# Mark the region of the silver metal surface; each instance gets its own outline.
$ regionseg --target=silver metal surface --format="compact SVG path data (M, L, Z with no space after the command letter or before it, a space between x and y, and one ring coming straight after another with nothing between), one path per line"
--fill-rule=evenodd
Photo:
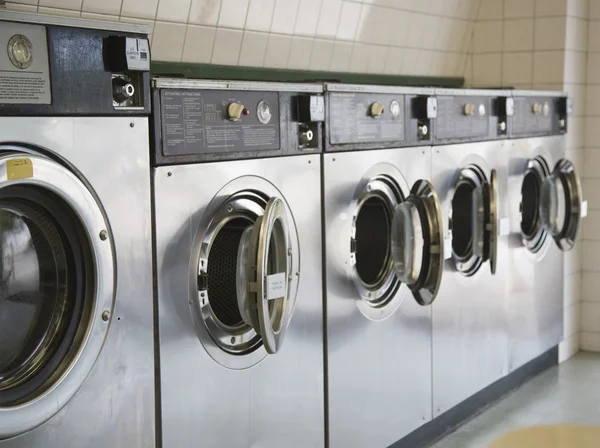
M525 174L531 160L539 156L545 161L551 172L558 161L565 156L565 136L512 140L509 144L510 159L508 184L510 215L510 240L509 263L510 269L507 305L507 313L510 342L510 371L514 370L558 344L563 339L563 272L564 256L551 236L544 233L541 240L529 248L524 244L521 226L521 191Z
M512 90L480 89L468 89L462 88L458 89L454 88L435 88L435 95L446 96L479 96L502 97L508 97L512 96Z
M46 408L48 421L35 429L15 438L0 441L0 448L62 448L74 445L92 447L153 447L155 442L153 327L152 296L150 197L149 185L148 118L75 118L3 117L0 121L0 133L4 142L18 142L38 149L40 153L61 159L87 187L105 213L104 219L110 226L103 242L99 227L91 230L100 246L112 244L116 258L114 304L109 313L108 333L100 354L86 379L86 366L94 360L81 356L82 367L74 367L57 388L57 397L80 381L83 385L60 411L60 400ZM98 344L94 333L105 331L107 315L102 311L93 322L90 344ZM73 181L73 175L62 175L60 182ZM10 412L2 409L2 422ZM79 195L82 202L86 197Z
M30 24L55 25L59 26L83 28L104 30L133 33L138 34L151 34L152 27L145 25L116 22L94 20L75 18L70 18L52 15L29 13L5 10L0 10L0 21L22 22Z
M433 415L438 416L505 375L508 368L508 341L505 317L505 292L508 272L507 237L498 236L496 275L492 275L488 262L481 264L475 272L468 276L457 270L457 257L453 250L451 257L447 253L440 289L432 311L433 339ZM451 238L450 219L452 215L452 201L458 179L467 166L474 165L480 168L490 181L491 170L496 168L498 184L498 211L500 219L507 215L506 194L506 181L508 157L504 141L465 144L434 147L432 159L432 181L440 199L446 239Z
M152 87L157 88L186 89L230 90L271 91L293 92L314 93L323 93L323 87L321 84L283 83L234 81L228 80L201 80L174 78L168 78L156 77L152 79Z
M316 155L161 167L154 170L156 217L156 253L158 292L158 317L163 446L185 448L200 445L211 447L320 447L324 445L323 320L321 253L320 185L320 157ZM221 203L241 188L263 192L268 196L276 195L285 202L296 229L300 254L299 283L295 309L291 318L284 343L276 354L267 356L263 345L248 355L234 356L221 350L221 358L216 355L220 349L211 344L211 337L202 337L202 327L191 317L189 301L197 300L196 278L201 247L202 223L210 219L213 212L211 204Z
M561 91L554 91L532 90L512 90L512 97L529 97L533 96L538 97L542 97L546 96L551 97L561 97L568 96L568 93Z
M354 84L348 84L326 83L324 87L325 91L336 92L354 92L377 93L390 93L424 95L434 95L434 88L412 87L390 86Z
M410 194L409 186L421 179L430 178L431 148L423 147L330 154L324 154L324 191L326 267L326 312L328 375L329 433L330 447L387 447L431 419L431 334L430 307L419 306L406 285L397 285L391 301L379 308L371 306L357 288L351 250L353 223L359 204L360 192L369 185L368 179L384 175L402 187L404 198ZM364 309L370 309L374 316L366 313Z

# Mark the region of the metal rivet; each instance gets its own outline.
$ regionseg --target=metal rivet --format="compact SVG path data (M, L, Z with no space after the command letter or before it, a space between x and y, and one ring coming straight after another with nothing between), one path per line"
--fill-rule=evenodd
M234 344L235 342L235 337L231 337L231 344Z
M105 241L107 239L108 235L106 230L102 230L99 234L100 239L103 241Z
M169 177L173 176L172 175L172 172L168 172L167 175Z
M307 162L310 164L313 162L310 160Z
M136 125L132 122L130 124L131 129L132 128Z
M332 161L336 161L335 157L334 159L333 157Z
M102 313L102 319L105 323L106 322L110 319L111 314L110 311L107 310Z
M229 203L227 210L229 211L227 212L232 212L233 210L233 206L230 204Z

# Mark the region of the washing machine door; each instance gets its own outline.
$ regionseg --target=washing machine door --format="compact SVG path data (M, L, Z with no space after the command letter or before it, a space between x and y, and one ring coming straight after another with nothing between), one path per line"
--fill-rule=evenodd
M244 230L239 245L237 266L238 274L236 286L239 310L244 322L252 326L261 337L267 353L274 354L280 350L284 337L290 315L288 302L292 302L288 298L292 259L292 256L287 214L284 202L279 198L271 197L266 204L264 214L258 217L255 222Z
M9 147L0 156L0 439L22 433L39 425L57 413L75 394L94 365L105 339L114 299L114 261L110 235L102 210L84 183L62 164L42 156L17 152L18 148Z
M391 235L391 252L394 268L399 279L408 285L418 303L422 305L431 305L435 299L440 286L444 260L443 245L443 229L440 202L434 188L428 181L418 180L413 186L407 199L396 207L393 217Z
M580 181L573 164L565 158L557 163L553 172L544 179L540 192L540 215L543 227L550 233L561 250L567 251L573 248L581 224L582 212L582 194Z
M489 261L492 274L496 273L497 255L497 205L498 201L497 194L497 187L496 170L491 170L490 183L484 183L473 191L472 202L472 211L473 252L485 261Z

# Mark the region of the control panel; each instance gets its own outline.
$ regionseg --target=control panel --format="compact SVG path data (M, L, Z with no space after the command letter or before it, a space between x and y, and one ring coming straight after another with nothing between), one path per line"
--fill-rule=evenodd
M537 96L529 95L524 96L515 91L514 102L514 116L511 122L511 137L523 137L562 134L567 133L567 119L572 107L569 99L565 96L547 96L541 95Z
M183 88L156 88L153 93L154 108L161 112L155 116L154 131L156 147L155 162L161 164L243 159L320 152L322 135L321 124L324 119L324 104L322 95L298 94L289 92L236 90L218 90Z
M434 144L444 144L464 142L490 140L508 137L508 125L507 118L512 112L512 99L507 95L469 95L461 94L455 95L444 93L437 94L438 112L434 134Z
M435 97L409 88L398 89L373 86L375 91L366 91L359 86L345 85L333 85L326 97L328 121L326 125L326 151L338 151L411 146L423 144L431 144L431 131L437 108Z

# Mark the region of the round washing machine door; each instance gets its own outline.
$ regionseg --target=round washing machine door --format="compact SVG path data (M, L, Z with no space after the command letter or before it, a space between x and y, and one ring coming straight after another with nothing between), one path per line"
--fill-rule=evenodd
M547 230L561 250L567 251L573 248L581 224L582 212L582 192L579 178L572 163L566 159L562 159L556 165L552 173L544 179L540 191L540 198L539 211L543 227Z
M418 303L422 305L431 305L435 299L440 286L444 260L443 245L443 229L440 203L437 194L429 181L421 180L414 184L408 197L396 207L392 221L391 238L391 252L395 273L401 281L408 285Z
M34 428L53 416L72 398L91 370L101 350L107 331L114 300L114 260L109 228L99 205L84 183L63 165L43 156L17 152L18 148L6 148L0 155L0 439L20 434Z
M497 188L496 171L492 169L489 183L484 183L473 191L472 200L472 211L473 252L484 260L490 262L490 269L493 275L496 271L497 257L497 204L498 200L497 195Z

